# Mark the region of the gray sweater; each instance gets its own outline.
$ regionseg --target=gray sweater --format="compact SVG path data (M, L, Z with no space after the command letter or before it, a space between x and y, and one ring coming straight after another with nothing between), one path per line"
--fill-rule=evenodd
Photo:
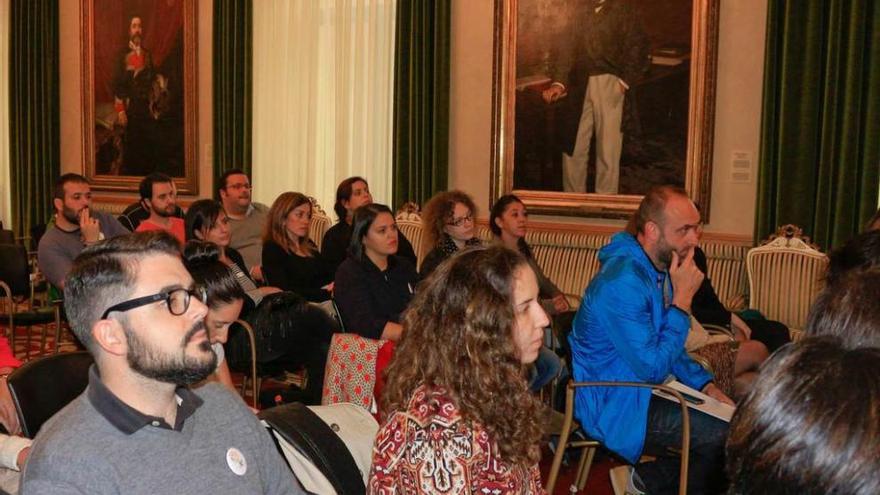
M148 425L127 434L101 414L90 399L88 389L43 426L35 441L23 475L22 495L41 494L122 494L126 495L193 494L300 494L304 492L279 454L268 433L242 401L217 384L208 384L194 393L204 401L184 421L180 431ZM245 462L234 462L239 452Z

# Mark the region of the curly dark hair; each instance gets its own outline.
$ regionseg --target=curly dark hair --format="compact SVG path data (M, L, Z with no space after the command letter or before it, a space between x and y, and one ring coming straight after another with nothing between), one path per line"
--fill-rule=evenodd
M387 384L383 394L383 411L388 414L405 410L415 390L422 385L445 388L466 421L479 422L496 442L501 458L513 463L534 464L541 458L537 445L543 432L538 420L542 405L528 389L522 365L513 342L514 312L513 287L516 270L529 265L520 254L502 246L464 250L439 267L424 281L403 318L403 334L387 371Z
M472 198L465 192L458 190L440 192L432 197L426 204L423 210L422 217L422 222L424 234L423 244L427 247L426 252L436 247L440 242L443 237L445 225L452 219L455 206L458 203L464 204L469 210L475 219L478 211Z

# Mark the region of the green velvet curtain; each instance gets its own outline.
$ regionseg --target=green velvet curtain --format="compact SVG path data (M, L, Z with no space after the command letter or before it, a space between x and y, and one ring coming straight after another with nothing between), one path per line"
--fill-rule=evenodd
M215 186L220 176L229 169L240 168L250 175L252 151L252 91L253 45L253 5L251 0L214 0L213 48L214 130L213 174Z
M18 236L28 236L32 225L47 223L54 212L52 204L52 186L60 174L59 91L59 15L58 0L11 0L9 16L9 63L10 173L13 228Z
M396 19L394 95L393 156L393 204L398 208L405 200L423 204L436 192L446 189L448 180L448 144L450 68L451 2L447 0L398 0Z
M880 2L872 0L769 0L768 14L760 169L755 237L760 240L772 233L779 224L796 223L824 250L840 245L860 230L877 207L880 178Z

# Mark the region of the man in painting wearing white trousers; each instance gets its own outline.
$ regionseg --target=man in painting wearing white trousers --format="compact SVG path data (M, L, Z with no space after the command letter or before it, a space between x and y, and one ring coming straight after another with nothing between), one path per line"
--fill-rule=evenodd
M585 65L587 84L573 149L562 156L563 178L563 191L586 193L587 179L587 166L592 135L596 134L596 171L595 192L602 194L617 194L619 189L619 169L623 138L622 126L624 101L631 86L649 68L648 40L637 13L629 0L583 0L582 11L574 25L574 39L563 48L550 72L554 83L542 95L546 103L552 103L567 95L569 86L581 84L582 78L571 79L575 62Z

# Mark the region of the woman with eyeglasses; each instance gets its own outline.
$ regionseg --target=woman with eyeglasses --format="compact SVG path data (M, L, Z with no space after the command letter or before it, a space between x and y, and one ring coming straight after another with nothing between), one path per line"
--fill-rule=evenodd
M460 250L470 247L481 246L481 241L476 236L475 221L477 210L472 198L464 192L457 190L440 192L430 199L423 210L422 221L424 233L424 243L431 249L425 257L421 266L420 274L423 279L428 277L442 262Z
M184 263L195 283L205 291L205 303L209 310L204 320L212 348L217 356L217 369L209 380L214 379L237 393L232 381L223 346L227 342L230 326L238 319L247 296L237 280L237 276L232 269L221 260L221 249L216 244L195 240L187 242L184 251Z
M209 199L195 201L188 209L184 220L185 224L186 241L198 240L210 242L217 246L219 253L218 260L228 267L246 295L244 308L242 312L246 314L259 304L264 296L279 291L277 287L258 287L248 273L243 257L239 252L229 246L231 237L228 216L220 203Z
M336 301L343 323L349 331L374 339L399 340L402 330L400 319L401 314L411 300L418 278L415 268L407 259L398 256L399 234L392 212L387 206L374 203L359 207L353 215L353 229L348 257L337 270L334 284Z
M308 197L298 192L285 192L274 201L269 211L263 239L262 264L264 277L267 283L282 290L295 292L311 302L322 302L330 299L333 288L333 275L321 257L317 247L308 237L312 216L312 205Z
M346 258L351 243L354 213L359 207L373 203L373 199L367 182L363 177L354 176L344 180L337 186L334 209L339 221L329 229L324 235L322 243L322 256L333 274ZM412 246L402 232L398 232L398 247L397 256L408 259L415 267L417 259Z
M544 410L536 397L527 390L525 367L536 359L548 319L538 301L537 277L520 254L500 246L467 250L439 266L432 276L424 281L403 318L403 334L386 373L387 381L382 395L384 423L375 440L368 493L496 493L543 494L538 467Z

